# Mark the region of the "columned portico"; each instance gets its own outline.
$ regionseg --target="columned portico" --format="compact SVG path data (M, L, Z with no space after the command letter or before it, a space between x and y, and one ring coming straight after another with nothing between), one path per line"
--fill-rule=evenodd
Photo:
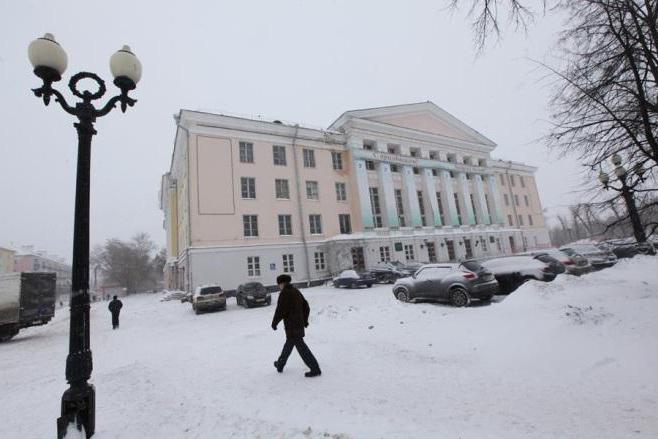
M467 176L465 172L459 172L458 175L459 187L462 193L463 205L465 213L464 223L470 225L476 225L475 214L471 200L471 193Z
M488 209L487 202L484 190L482 176L479 174L475 174L475 183L477 198L481 214L480 216L485 224L492 224L492 219Z
M495 175L492 174L487 177L488 186L493 208L492 220L498 224L504 224L505 222L503 214L501 202L500 195L496 181Z
M443 189L445 196L445 201L448 208L448 214L450 225L459 226L459 222L455 200L454 193L455 195L451 176L450 171L442 170L441 175Z
M419 202L417 192L413 170L412 166L403 166L402 170L403 172L403 178L405 191L410 211L410 225L413 227L422 227Z
M360 211L363 227L365 229L374 229L374 222L369 192L368 173L366 167L365 160L361 159L355 159L354 163L359 201Z
M426 168L422 170L423 176L423 180L425 191L429 200L433 217L433 224L435 227L439 227L443 225L440 216L439 208L438 203L436 196L436 192L435 179L432 172L432 169Z

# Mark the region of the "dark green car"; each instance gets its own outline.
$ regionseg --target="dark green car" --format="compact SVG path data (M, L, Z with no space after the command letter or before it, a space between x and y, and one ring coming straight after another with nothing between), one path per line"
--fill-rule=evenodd
M239 285L236 291L236 300L238 305L248 308L256 306L267 306L271 304L271 295L263 285L261 282L250 282Z

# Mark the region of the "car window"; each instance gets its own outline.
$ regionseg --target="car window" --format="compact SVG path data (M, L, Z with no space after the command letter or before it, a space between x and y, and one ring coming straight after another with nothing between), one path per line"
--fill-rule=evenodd
M483 268L479 262L475 261L463 261L461 265L465 268L471 271L476 272L477 272Z
M205 287L201 289L199 294L201 295L214 294L221 293L222 291L221 287L215 286L217 287Z
M427 267L422 269L417 273L416 278L420 280L435 279L439 279L443 277L452 270L450 268L440 267Z

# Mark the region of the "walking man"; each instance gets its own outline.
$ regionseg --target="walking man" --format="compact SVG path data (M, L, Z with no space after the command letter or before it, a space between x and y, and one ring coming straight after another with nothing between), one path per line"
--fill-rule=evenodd
M272 329L277 330L278 323L283 319L286 336L286 340L279 358L274 363L275 368L281 374L294 346L296 348L302 359L310 371L305 373L305 377L313 377L321 375L321 371L317 361L303 339L305 335L305 327L308 327L308 319L310 312L310 308L308 303L302 294L298 289L291 285L291 277L285 274L277 276L277 283L280 293L272 323Z
M113 300L109 302L108 308L112 315L112 323L113 329L117 329L119 326L119 317L120 311L122 307L122 301L118 300L117 295L113 296Z

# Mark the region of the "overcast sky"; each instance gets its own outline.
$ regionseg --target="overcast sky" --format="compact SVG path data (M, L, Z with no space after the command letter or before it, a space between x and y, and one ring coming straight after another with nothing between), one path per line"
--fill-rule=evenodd
M105 77L109 91L114 91L108 65L109 57L124 44L129 44L143 63L143 76L133 96L140 101L124 115L119 111L98 120L92 150L91 244L113 237L126 238L144 230L160 245L164 245L163 217L157 206L160 176L168 170L175 130L172 115L182 108L268 117L325 128L345 110L430 100L496 142L495 157L520 161L539 167L537 178L543 205L550 210L572 202L579 178L572 160L557 159L537 139L545 134L550 84L541 78L545 75L529 58L544 60L553 46L560 22L556 17L540 18L527 34L506 34L503 40L476 57L468 19L445 9L448 0L394 2L343 0L216 1L156 2L117 1L111 2L0 0L0 244L31 244L70 260L73 216L76 151L74 120L53 103L47 108L29 91L41 82L32 73L26 50L31 40L51 31L69 55L69 67L58 87L62 90L71 74L85 69Z

